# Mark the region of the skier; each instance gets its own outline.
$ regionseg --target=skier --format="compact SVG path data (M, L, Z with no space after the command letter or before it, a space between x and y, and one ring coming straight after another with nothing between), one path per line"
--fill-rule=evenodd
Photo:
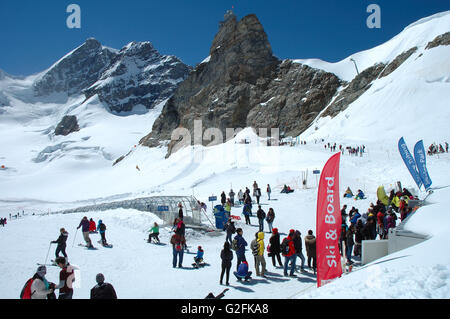
M230 244L227 242L225 242L220 256L222 261L221 267L222 267L220 278L220 285L222 285L223 279L224 274L226 273L226 284L228 287L229 283L229 277L230 271L232 264L233 254L231 250L230 249Z
M267 184L267 188L266 191L268 195L268 200L272 200L270 198L271 192L271 188L269 184Z
M272 227L275 216L275 214L273 208L269 208L269 210L266 217L266 222L268 223L269 233L272 233Z
M258 218L259 226L259 231L262 232L264 231L264 220L266 216L266 213L262 209L260 205L258 205L257 218Z
M237 249L232 248L236 251L237 261L237 267L239 267L239 264L246 260L245 255L245 246L247 246L248 245L244 238L242 237L243 233L243 231L240 227L236 230L237 234L233 240L233 246L235 242L235 248Z
M77 228L78 230L81 226L82 228L82 230L83 236L88 248L93 248L92 242L91 241L89 237L89 221L85 215Z
M64 257L59 257L55 259L55 262L61 269L59 278L60 280L59 284L55 286L55 289L59 289L59 295L58 299L72 299L73 295L73 291L72 284L74 280L75 282L74 268L68 263ZM86 220L87 222L87 217Z
M103 220L99 220L98 223L97 229L99 232L101 236L101 241L103 246L109 246L106 240L105 231L106 233L106 225L101 221Z
M45 277L47 269L45 265L40 265L32 279L33 281L30 288L31 292L31 299L57 299L54 293L55 285L54 283L49 283Z
M270 257L272 257L272 263L275 268L276 266L275 257L278 261L278 263L282 268L283 266L280 254L281 251L280 246L280 236L277 228L273 228L272 233L272 235L269 240L270 248Z
M308 268L311 268L311 259L313 263L313 265L314 275L316 272L316 239L314 235L312 230L308 230L308 234L305 238L305 247L307 252L308 262Z
M90 220L89 233L96 233L97 231L97 227L95 221L91 218Z
M152 238L156 238L154 239L158 242L156 243L160 243L160 241L158 237L159 233L159 225L155 222L154 221L154 226L151 228L149 232L152 232L149 234L148 241L149 244L152 240Z
M90 292L90 299L117 299L116 291L112 285L108 283L104 283L105 279L103 274L100 273L96 275L96 279L97 285L92 288Z
M60 251L66 259L67 261L67 255L65 250L66 248L66 243L68 236L68 232L66 232L64 228L61 228L60 231L60 235L57 240L53 241L50 242L54 244L55 244L56 242L57 246L55 253L56 258L60 257L59 256Z

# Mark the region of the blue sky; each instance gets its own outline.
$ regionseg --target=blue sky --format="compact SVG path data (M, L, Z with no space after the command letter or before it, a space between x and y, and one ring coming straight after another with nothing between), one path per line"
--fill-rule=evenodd
M104 45L119 49L131 41L149 41L163 54L176 55L188 64L194 66L208 56L211 43L218 29L218 24L227 10L234 6L234 10L239 19L250 13L256 14L264 27L275 55L280 58L318 58L332 62L338 61L356 52L371 48L388 40L400 32L409 24L423 17L450 9L450 0L282 0L274 1L252 0L174 0L170 1L140 0L115 1L109 0L0 0L0 69L14 75L27 75L42 71L90 37L96 38ZM69 15L66 11L67 6L73 3L81 6L81 29L68 29L65 21ZM377 3L381 9L381 29L369 29L366 25L366 19L371 14L366 12L367 5Z

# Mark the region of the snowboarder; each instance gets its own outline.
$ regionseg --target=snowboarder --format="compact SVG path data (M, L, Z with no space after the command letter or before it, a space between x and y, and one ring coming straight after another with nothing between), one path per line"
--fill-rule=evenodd
M97 229L99 232L101 236L101 241L103 246L109 246L109 245L106 240L106 225L101 221L103 220L99 220L98 223Z
M273 228L272 232L272 236L270 237L269 242L270 248L269 257L272 257L272 263L275 268L276 264L275 257L278 261L279 267L283 267L280 254L281 251L280 246L280 236L277 228ZM268 248L269 250L269 245Z
M160 243L160 241L158 237L159 235L159 225L155 222L154 221L154 226L148 231L152 233L150 233L148 239L148 243L151 243L153 237L157 241L155 242Z
M92 288L90 292L90 299L117 299L116 291L112 285L108 283L105 283L105 278L103 274L100 273L96 275L96 279L97 285Z
M194 258L194 262L193 266L196 268L198 268L201 264L203 261L204 251L201 246L198 246L198 248L196 256Z
M83 237L86 243L88 248L93 248L92 242L91 241L89 237L89 221L87 217L85 215L77 228L78 230L81 226L82 228Z
M307 252L308 262L308 268L311 268L311 259L313 263L313 265L314 275L316 272L316 239L314 235L312 230L308 230L308 234L305 238L305 247Z
M61 228L60 231L60 235L57 240L53 241L50 243L57 244L57 247L55 253L56 258L60 257L59 256L60 251L66 259L67 261L66 247L66 243L68 236L68 232L63 228Z
M58 299L72 299L73 295L73 291L72 284L75 280L74 269L66 260L64 257L59 257L55 259L55 263L62 269L59 276L60 281L58 285L55 286L55 289L59 289L59 295ZM87 222L87 217L86 220Z
M365 199L365 196L363 192L361 192L363 191L359 189L357 194L355 198L355 200L361 199Z
M224 274L226 273L226 284L228 287L229 283L229 277L230 271L232 264L233 254L230 248L230 243L226 242L225 242L223 247L224 247L222 251L220 256L222 261L221 267L222 267L220 278L220 285L222 285L223 279Z

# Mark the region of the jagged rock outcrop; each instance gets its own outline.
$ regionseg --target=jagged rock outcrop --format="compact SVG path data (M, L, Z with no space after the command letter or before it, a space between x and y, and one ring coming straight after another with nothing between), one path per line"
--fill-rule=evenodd
M322 117L330 116L333 117L344 110L370 88L373 81L380 76L381 72L385 69L386 65L382 63L379 63L366 69L357 75L338 95L322 114Z
M387 76L393 72L405 61L413 54L417 51L418 47L414 47L404 52L398 56L391 62L390 62L382 72L380 76L380 78Z
M45 96L54 93L66 92L69 95L79 94L98 80L101 75L110 65L116 54L111 50L107 48L103 48L100 42L91 38L82 45L64 57L54 65L39 79L34 84L34 91L36 96Z
M36 96L45 96L55 93L67 93L68 95L85 94L87 99L97 94L100 100L106 104L114 112L126 112L131 111L135 105L144 105L147 109L151 109L158 103L170 97L179 83L183 81L189 74L191 68L173 56L163 56L148 42L132 42L119 51L102 46L100 42L91 38L82 45L61 59L39 78L34 84L34 92Z
M174 56L163 56L148 42L142 42L140 43L132 42L122 49L115 58L108 70L103 73L98 81L84 91L87 98L92 96L98 94L100 101L107 103L113 111L119 112L132 110L135 105L144 105L148 110L158 103L170 97L177 85L185 79L190 72L190 68Z
M437 37L432 41L427 44L426 49L430 49L438 46L445 45L450 45L450 32L446 32L445 34L440 35Z
M193 137L194 120L202 120L203 130L210 128L219 128L226 138L226 128L242 128L250 126L257 128L281 128L282 133L295 135L306 129L314 118L329 102L341 84L340 80L333 74L288 61L281 61L274 56L266 34L256 15L249 15L238 21L235 16L229 14L221 24L211 46L209 58L194 69L189 76L176 90L174 94L164 107L160 116L155 122L151 133L140 140L141 145L153 147L171 139L172 131L179 127L187 128ZM168 155L172 152L170 143ZM202 141L204 145L211 141Z
M72 115L73 116L64 116L63 118L57 126L55 130L55 135L61 135L66 136L72 133L80 130L77 119L77 117Z

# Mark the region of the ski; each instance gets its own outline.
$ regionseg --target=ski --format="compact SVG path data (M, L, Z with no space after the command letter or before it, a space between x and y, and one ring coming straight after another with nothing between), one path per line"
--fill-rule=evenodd
M84 244L78 244L79 247L83 247L88 250L98 250L98 248L91 246L93 247L89 247Z
M113 248L113 245L112 244L104 245L102 244L101 240L96 242L100 244L105 248Z

